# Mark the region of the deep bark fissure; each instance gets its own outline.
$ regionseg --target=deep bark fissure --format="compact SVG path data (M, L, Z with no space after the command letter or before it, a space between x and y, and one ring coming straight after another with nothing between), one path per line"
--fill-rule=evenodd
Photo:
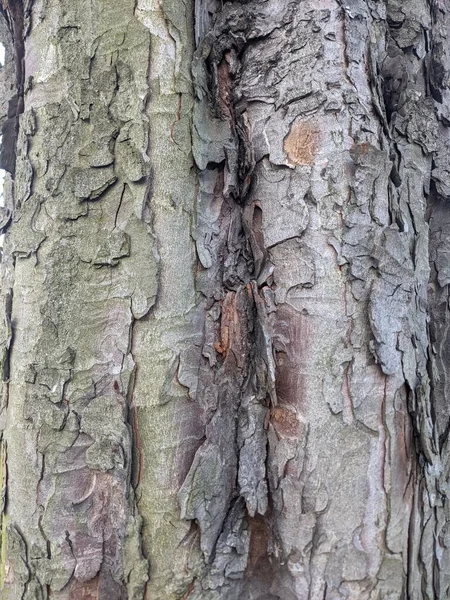
M4 16L9 28L12 40L12 45L14 53L14 70L16 82L15 93L8 102L8 114L2 125L2 142L0 152L0 167L6 170L14 177L16 162L16 147L19 131L19 119L24 110L24 97L25 75L24 71L25 45L24 36L25 38L23 0L17 0L17 2L0 6L0 14Z

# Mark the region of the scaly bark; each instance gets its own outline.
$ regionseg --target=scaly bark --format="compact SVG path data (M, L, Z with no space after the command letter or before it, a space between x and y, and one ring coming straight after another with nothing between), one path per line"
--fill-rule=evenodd
M417 2L400 6L368 2L272 3L196 3L198 46L193 65L196 100L193 119L193 152L200 173L195 240L201 269L197 280L204 325L203 340L197 340L180 355L178 378L203 410L204 438L179 493L182 516L197 525L204 564L192 568L185 598L444 598L447 589L438 583L441 558L434 540L446 517L439 517L444 478L429 383L430 358L427 326L428 232L425 217L431 177L443 188L448 133L440 105L447 83L442 39L445 16L442 7ZM189 538L195 544L196 528Z
M218 1L137 0L111 4L48 0L14 5L21 18L8 13L15 44L19 96L23 87L23 108L9 118L19 119L13 214L2 263L5 313L2 336L4 385L2 483L9 491L2 519L2 597L198 599L439 599L448 597L448 413L447 408L448 320L447 211L449 164L449 12L443 2L422 0Z
M144 213L147 199L149 164L147 153L149 133L146 115L149 33L134 15L134 2L123 2L113 8L106 3L58 2L15 3L8 9L16 52L22 55L22 72L15 63L19 92L23 89L23 111L19 111L13 221L4 244L4 296L12 295L10 333L5 335L8 365L3 370L8 393L4 403L3 464L7 464L7 502L2 524L2 598L143 598L149 567L141 552L140 522L130 481L132 469L132 439L130 413L135 366L131 351L133 321L146 315L155 302L157 286L154 240Z

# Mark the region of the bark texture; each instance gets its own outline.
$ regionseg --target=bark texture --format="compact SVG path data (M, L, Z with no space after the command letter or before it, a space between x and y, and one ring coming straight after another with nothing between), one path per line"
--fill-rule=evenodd
M135 367L130 348L134 320L142 318L155 302L157 286L154 241L145 212L148 172L148 120L144 111L148 92L149 33L134 14L134 2L122 2L114 7L108 3L57 2L14 3L6 9L14 39L19 100L15 118L19 120L12 223L5 242L3 266L6 313L5 331L2 464L8 467L6 509L2 522L2 598L143 598L148 568L141 552L140 533L141 525L130 480L132 471L132 433L130 405Z
M1 466L5 500L2 518L0 585L5 599L146 598L154 600L401 600L438 600L450 597L449 544L448 337L450 125L450 10L444 0L278 0L227 2L216 0L135 0L108 1L34 0L2 9L14 46L17 99L2 107L4 131L13 131L1 160L14 178L14 196L5 210L6 239L2 264L5 313L2 328L3 392Z

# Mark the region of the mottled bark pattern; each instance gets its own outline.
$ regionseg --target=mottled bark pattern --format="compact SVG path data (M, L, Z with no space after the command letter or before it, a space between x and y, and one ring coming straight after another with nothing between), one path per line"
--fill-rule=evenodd
M195 240L202 271L197 287L205 297L206 324L195 399L203 405L205 436L179 494L182 516L198 523L205 566L193 584L188 598L359 598L448 598L446 558L446 455L448 412L443 396L446 366L446 337L444 332L429 346L427 295L429 275L426 212L428 201L438 242L432 316L433 327L446 330L446 253L443 239L448 152L448 59L445 41L449 18L443 5L420 2L270 2L197 3L198 43L193 70L196 95L193 148L200 179ZM430 397L429 374L434 368L436 384ZM189 382L180 363L179 382Z
M18 102L23 101L18 132L13 221L6 238L3 263L5 304L11 308L5 327L5 350L3 412L3 464L7 465L7 499L1 538L1 597L18 599L143 598L149 567L141 552L140 523L130 482L132 471L132 395L135 366L131 350L133 322L147 314L156 299L157 286L154 242L146 214L148 162L148 121L145 112L148 90L149 34L134 14L134 2L121 2L114 7L105 2L89 3L54 0L42 2L13 3L8 10L16 53L22 52Z
M14 175L14 202L9 195L0 228L8 229L2 262L4 314L0 333L3 388L0 461L3 502L0 569L1 598L203 600L436 600L450 597L449 515L448 308L450 221L446 204L449 199L450 13L445 0L191 0L34 0L3 7L11 34L8 51L16 57L0 80L16 79L17 97L1 103L1 122L9 140L2 161Z

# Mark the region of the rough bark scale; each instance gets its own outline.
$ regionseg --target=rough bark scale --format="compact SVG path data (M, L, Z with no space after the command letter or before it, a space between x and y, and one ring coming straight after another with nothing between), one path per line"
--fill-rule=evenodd
M149 32L134 14L134 1L119 4L59 2L31 2L23 26L25 54L18 58L24 74L24 106L17 141L13 223L5 241L3 269L5 297L13 296L8 322L5 376L3 452L8 469L6 513L2 522L2 598L141 598L144 592L148 568L141 552L140 522L130 481L132 460L132 431L130 407L135 367L130 345L134 320L142 318L155 302L157 288L155 246L145 211L148 186L148 120L145 109L148 92ZM22 51L18 42L16 12L8 9L13 28L16 55Z
M265 599L439 599L449 597L448 512L448 342L449 137L450 11L442 0L219 1L129 0L118 3L42 0L5 9L15 43L18 101L3 118L5 129L19 119L14 187L13 222L6 237L3 262L3 434L1 464L7 499L2 518L2 598L40 598Z

